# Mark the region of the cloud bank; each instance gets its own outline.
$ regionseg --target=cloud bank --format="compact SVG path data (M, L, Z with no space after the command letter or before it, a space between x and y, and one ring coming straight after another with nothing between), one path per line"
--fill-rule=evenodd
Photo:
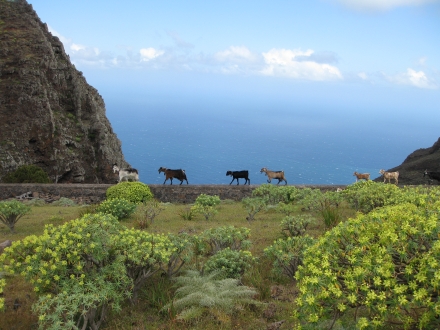
M367 11L386 11L391 10L398 7L412 6L416 6L423 5L431 3L439 2L439 0L334 0L348 7L356 10Z
M60 38L73 63L78 66L84 65L102 68L128 68L152 70L168 69L186 71L195 71L216 74L231 74L279 77L297 80L322 81L333 81L352 80L349 73L345 78L338 66L338 60L336 54L329 52L316 52L311 49L306 50L296 49L280 49L274 48L262 53L253 52L245 46L231 46L224 50L208 55L201 53L193 54L189 49L193 49L193 45L185 42L175 33L169 33L177 46L162 49L147 47L134 51L129 48L118 49L119 54L101 50L96 47L90 47L77 43L61 35L49 27L52 34ZM406 85L424 89L437 89L438 85L435 80L429 78L425 71L417 71L409 67L406 71L394 75L378 74L381 79L393 84ZM370 75L364 72L356 73L357 80L372 83L377 74ZM422 0L393 0L388 3L408 3L423 2ZM416 64L424 66L426 62L426 57L421 57ZM375 1L360 0L366 2L375 3ZM339 0L348 2L350 0Z

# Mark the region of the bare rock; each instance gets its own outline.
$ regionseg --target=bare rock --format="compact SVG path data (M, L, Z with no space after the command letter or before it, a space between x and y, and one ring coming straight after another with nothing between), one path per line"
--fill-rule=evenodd
M30 4L25 0L0 1L1 24L0 43L0 178L22 165L37 165L47 172L54 183L114 183L114 177L111 166L115 163L122 167L129 166L123 156L120 141L115 134L107 117L104 101L96 89L89 85L81 72L77 70L66 53L60 40L49 32L46 24L42 23Z

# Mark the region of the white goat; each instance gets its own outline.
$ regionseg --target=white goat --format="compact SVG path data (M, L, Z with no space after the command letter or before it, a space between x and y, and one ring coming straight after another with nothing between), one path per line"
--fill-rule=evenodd
M129 181L130 179L134 181L139 181L139 177L137 169L130 168L120 169L115 163L113 166L113 171L114 173L118 172L119 176L119 182L125 181Z
M384 176L384 183L385 183L387 179L390 184L390 180L392 179L396 180L395 181L396 186L398 183L399 172L398 171L394 172L386 172L386 171L382 169L378 172Z

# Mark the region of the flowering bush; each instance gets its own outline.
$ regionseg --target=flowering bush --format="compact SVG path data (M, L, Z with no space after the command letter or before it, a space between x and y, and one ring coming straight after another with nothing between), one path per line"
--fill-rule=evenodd
M18 201L5 201L0 203L0 221L7 226L8 226L11 232L14 232L15 225L21 217L31 211L31 207L22 203Z
M298 311L296 315L304 329L316 327L319 322L330 319L335 320L345 315L350 315L354 318L349 326L361 329L386 328L391 324L404 329L432 329L440 327L440 299L438 295L440 287L440 240L439 201L419 208L413 204L405 204L377 209L366 215L360 214L355 218L340 224L327 233L308 249L304 257L304 265L299 267L297 274L300 294L297 299Z
M245 270L249 269L256 260L252 255L250 251L246 251L240 250L241 251L231 250L229 247L218 252L214 255L209 258L205 264L204 269L205 272L210 273L214 271L220 271L225 278L234 278L239 279L244 274Z
M207 220L208 220L218 212L216 208L216 207L221 201L219 197L217 196L212 196L204 194L200 194L196 199L195 203L193 207L191 207L191 211L202 214L205 218Z
M139 182L121 182L107 189L106 194L107 199L123 198L127 200L132 203L137 204L142 203L149 200L153 198L153 193L152 195L150 188L146 184Z
M259 212L266 208L266 203L264 199L259 197L248 197L242 199L242 204L248 213L248 216L245 218L249 221L251 221L255 220L255 215Z
M294 237L298 236L302 236L305 234L307 227L315 220L309 215L297 215L293 216L286 216L281 222L281 230L284 235Z
M168 278L170 278L178 273L183 266L187 263L191 261L194 255L195 250L194 245L195 245L195 241L192 237L185 233L176 235L174 234L168 234L168 238L171 242L173 246L172 253L167 263L163 263L161 267L166 274Z
M96 212L100 212L106 214L111 214L119 220L126 218L133 214L136 209L136 205L132 203L125 199L121 199L108 199L104 201L96 208Z
M119 311L122 302L131 296L135 300L140 288L151 275L159 270L162 263L167 263L175 248L166 235L155 235L121 226L116 218L108 213L85 214L82 218L70 221L61 226L47 225L41 236L30 235L21 241L16 241L0 255L0 261L3 271L24 276L33 286L39 297L38 302L32 308L39 316L40 327L46 329L68 329L85 328L98 329L104 320L108 310Z
M250 235L250 229L243 227L237 228L233 226L225 226L223 227L211 228L204 231L200 237L209 247L206 254L214 254L223 249L228 248L235 250L246 249L250 247L251 243L248 239L249 239Z
M39 325L45 329L65 329L93 327L99 328L108 308L118 311L122 300L126 298L129 292L130 282L126 274L121 258L116 255L111 247L111 235L117 235L120 228L117 219L110 215L97 214L70 221L59 227L51 225L46 226L43 234L39 236L31 235L20 241L16 241L0 255L0 263L5 271L11 274L19 274L23 276L33 285L34 289L40 296L38 302L33 306L33 310L39 314Z
M161 264L167 264L173 252L177 249L166 235L162 234L152 234L141 230L125 228L119 231L117 235L112 236L112 240L111 244L114 248L116 253L121 256L121 260L125 266L127 276L132 280L132 300L136 302L138 293L148 278L161 269Z
M278 239L270 246L264 250L264 254L273 260L273 270L275 273L287 275L288 277L293 278L298 268L302 263L305 251L313 242L313 240L309 235L303 236L289 237L285 239Z
M3 289L6 285L6 283L5 279L1 278L0 279L0 310L1 312L4 308L4 298L1 298L1 296L3 293Z

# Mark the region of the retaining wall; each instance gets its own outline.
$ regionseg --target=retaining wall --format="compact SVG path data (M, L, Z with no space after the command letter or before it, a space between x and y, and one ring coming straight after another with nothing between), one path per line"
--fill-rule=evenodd
M111 184L0 184L0 200L14 198L30 191L34 195L48 195L60 197L64 197L89 203L91 202L96 203L105 199L105 193L108 188L112 186ZM184 185L148 185L156 199L162 202L183 203L193 203L198 196L203 193L209 195L218 195L222 200L227 199L238 201L246 197L250 197L253 189L259 187L259 185ZM338 188L346 187L342 185L294 185L299 188L318 188L324 191L332 190L334 191Z

